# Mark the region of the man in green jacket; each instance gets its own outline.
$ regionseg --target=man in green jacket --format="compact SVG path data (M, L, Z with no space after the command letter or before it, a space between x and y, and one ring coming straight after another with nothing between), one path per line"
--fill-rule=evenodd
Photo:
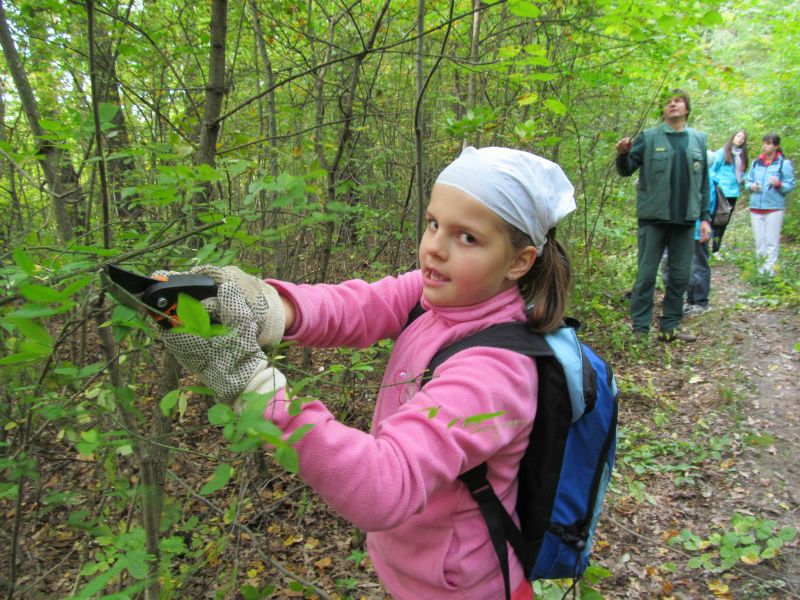
M623 138L617 144L616 168L620 175L628 177L639 169L637 188L638 249L638 269L630 306L634 335L639 339L646 337L652 320L655 284L660 261L666 248L670 274L662 305L659 339L668 343L675 340L696 341L696 336L677 330L683 314L684 297L690 278L694 246L695 220L700 219L700 242L708 241L711 233L709 207L709 187L706 149L708 136L687 126L690 104L688 93L677 88L671 92L663 108L661 125L645 130L634 140Z

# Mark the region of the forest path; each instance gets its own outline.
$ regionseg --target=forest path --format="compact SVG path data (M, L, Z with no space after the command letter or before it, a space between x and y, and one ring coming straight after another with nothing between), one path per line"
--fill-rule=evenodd
M596 585L605 598L800 598L800 551L797 541L782 549L780 559L749 566L739 561L736 567L715 573L687 567L689 559L707 552L719 566L719 548L712 546L701 551L667 541L685 528L706 541L712 532L733 532L732 517L735 513L760 519L773 519L781 526L800 526L800 354L793 348L800 340L798 310L776 306L741 278L738 266L716 258L712 262L712 310L684 322L684 327L700 336L698 343L665 345L653 340L630 353L617 373L634 392L621 400L620 423L628 432L621 445L618 460L621 482L601 520L598 558L614 575ZM636 435L641 430L663 431L659 443L641 444Z

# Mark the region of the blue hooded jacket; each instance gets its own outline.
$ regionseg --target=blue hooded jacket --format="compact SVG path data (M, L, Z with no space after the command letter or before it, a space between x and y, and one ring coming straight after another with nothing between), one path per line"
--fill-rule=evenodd
M751 192L749 202L750 209L763 210L784 210L786 203L785 196L795 188L795 177L792 162L784 157L782 153L778 153L774 160L768 165L764 164L762 156L752 162L750 170L747 175L746 184L749 190L752 184L757 183L762 187L760 192ZM782 182L779 187L769 185L769 178L773 176L777 177Z
M729 164L724 161L724 148L720 148L715 152L711 161L710 174L710 178L718 184L724 195L728 198L738 198L741 192L741 184L737 181L736 174L735 160Z

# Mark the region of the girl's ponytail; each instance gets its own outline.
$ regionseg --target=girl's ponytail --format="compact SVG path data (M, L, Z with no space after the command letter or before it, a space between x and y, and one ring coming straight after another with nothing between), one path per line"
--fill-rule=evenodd
M518 282L519 288L528 308L528 325L537 333L546 333L554 331L560 326L563 319L572 282L572 269L569 257L565 249L555 237L556 230L552 227L547 234L547 241L532 267Z

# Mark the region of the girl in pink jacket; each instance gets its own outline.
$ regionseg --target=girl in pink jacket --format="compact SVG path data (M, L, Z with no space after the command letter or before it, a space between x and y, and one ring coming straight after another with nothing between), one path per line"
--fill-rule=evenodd
M303 427L308 430L294 446L299 458L299 475L340 515L367 532L368 552L389 595L406 600L498 600L505 597L504 583L484 519L459 475L485 461L492 486L510 514L515 509L517 474L536 413L537 377L533 360L509 349L476 347L459 352L436 369L430 381L420 389L422 373L439 349L499 322L526 321L540 333L555 330L562 320L571 275L568 257L555 238L555 225L575 208L573 187L556 164L526 152L504 148L467 149L436 178L427 212L427 227L419 247L419 270L371 283L355 280L335 285L299 285L271 280L263 282L232 267L198 267L192 271L211 275L219 284L218 298L206 304L217 319L232 328L223 344L180 333L162 332L164 343L183 365L199 374L223 401L233 401L244 391L270 395L264 416L289 435ZM320 399L302 404L302 410L290 410L283 375L269 364L259 346L274 344L282 337L310 347L367 346L386 338L396 340L378 395L371 430L367 433L339 423ZM532 599L532 588L513 552L509 552L512 599ZM410 312L420 301L425 312L406 327Z

